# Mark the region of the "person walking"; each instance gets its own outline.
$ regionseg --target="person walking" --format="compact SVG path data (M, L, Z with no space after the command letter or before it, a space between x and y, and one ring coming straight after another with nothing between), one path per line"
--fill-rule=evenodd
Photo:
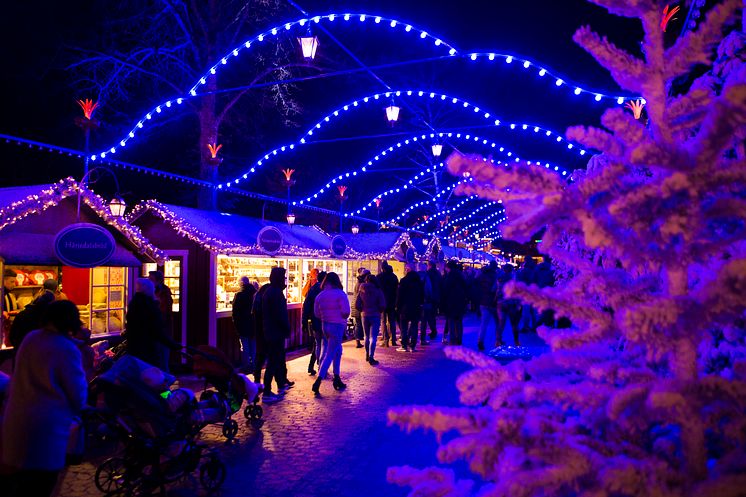
M162 271L157 270L155 271L149 271L149 275L148 279L154 284L154 296L158 302L162 318L163 332L170 340L173 340L173 297L170 288L164 284L164 275ZM157 348L162 356L161 363L166 366L163 371L168 372L170 353L170 348L158 343Z
M409 264L405 268L405 275L400 282L397 295L396 308L400 319L401 339L401 347L396 351L406 352L415 352L417 341L418 323L422 310L422 305L424 301L424 292L422 283L413 265Z
M485 338L488 327L494 326L495 330L495 347L499 346L501 341L500 324L497 308L496 294L497 288L497 265L493 260L489 264L482 269L477 279L477 283L480 293L479 306L480 304L480 326L477 346L480 351L485 350Z
M256 354L254 374L254 383L262 383L262 377L261 372L267 360L267 346L264 334L264 326L262 312L262 299L269 287L268 283L259 288L255 295L252 307L252 316L254 323L254 327L256 340Z
M419 263L418 268L418 275L422 283L423 291L423 299L422 312L420 318L420 344L423 346L431 344L428 338L427 329L429 325L431 334L436 334L436 319L435 314L437 306L434 303L434 294L433 285L428 272L426 263Z
M394 274L392 266L386 261L383 261L381 266L382 270L377 277L380 286L385 298L386 307L381 320L381 328L383 339L383 347L390 347L388 346L397 347L396 331L398 318L396 312L396 301L399 283L398 277Z
M126 316L126 326L125 337L127 341L127 353L164 371L167 371L167 358L162 352L161 346L168 348L179 348L170 337L166 336L162 322L162 314L155 296L154 284L148 278L138 278L135 282L135 293L129 304Z
M380 288L376 277L370 273L367 273L365 282L361 285L356 303L356 307L360 309L363 323L365 338L366 360L370 365L374 366L380 363L374 357L379 332L381 323L381 316L385 309L385 298Z
M361 311L356 306L360 286L364 283L369 272L366 268L360 267L357 271L357 276L354 288L351 310L351 317L353 318L354 324L356 344L356 348L363 348L362 340L364 340L364 334Z
M257 292L255 288L251 283L249 278L245 276L241 278L241 290L235 294L232 304L232 319L237 333L239 337L241 348L241 369L245 372L253 372L255 368L256 354L256 338L252 311L254 299Z
M290 335L290 327L287 309L287 302L283 291L286 287L285 279L286 269L281 267L273 267L270 273L269 284L261 299L261 306L262 320L267 356L267 367L265 372L263 401L270 402L280 398L270 390L273 378L277 384L278 394L283 389L292 387L295 383L287 379L287 369L285 359L285 341Z
M504 264L502 272L498 275L497 284L497 299L499 308L505 323L510 323L514 339L514 345L520 346L519 333L519 324L521 316L521 305L519 299L506 298L504 291L504 286L515 278L513 266L509 264Z
M461 345L463 337L463 318L467 310L469 304L468 297L468 289L459 263L454 260L450 260L446 265L446 274L443 285L442 304L442 308L447 320L447 327L446 332L449 336L449 343L452 345Z
M431 292L430 301L431 308L428 317L428 322L431 331L429 336L430 340L435 340L437 337L437 329L436 320L441 300L442 286L442 276L437 268L436 263L431 261L428 264L427 274L430 281ZM425 296L427 304L428 296Z
M316 298L321 291L321 285L327 273L322 271L317 273L317 281L310 287L303 303L302 312L302 322L313 342L308 369L308 373L312 376L316 374L316 367L320 365L323 355L326 350L326 345L320 319L314 314L314 306Z
M314 304L314 313L321 321L323 331L327 341L327 348L320 367L318 376L312 387L314 394L319 395L321 383L327 376L329 367L333 364L333 386L335 390L344 390L346 386L341 379L340 372L342 352L342 342L348 318L350 314L350 303L338 275L334 272L329 272L321 285L321 291L316 298Z
M5 495L20 497L46 497L52 494L60 472L64 467L71 426L85 405L87 396L87 382L81 359L81 354L75 341L71 336L81 329L80 314L75 304L67 300L49 303L42 320L42 327L28 334L17 351L17 364L10 382L9 394L2 424L2 462L14 471L10 487L4 486Z

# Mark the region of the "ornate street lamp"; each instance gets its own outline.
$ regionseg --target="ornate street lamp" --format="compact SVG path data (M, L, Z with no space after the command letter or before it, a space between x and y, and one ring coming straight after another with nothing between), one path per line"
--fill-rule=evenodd
M440 157L442 153L442 151L443 145L439 143L434 143L431 148L432 149L432 153L434 157Z
M386 107L385 112L386 110L386 115L388 122L393 126L398 120L400 108L394 104L393 98L390 105L390 106Z
M117 217L121 217L124 215L126 208L126 204L122 198L118 195L115 195L111 200L109 204L110 210L113 216Z
M286 217L288 224L292 226L293 225L294 225L296 218L295 214L291 212L289 212Z
M358 225L356 224L355 224L351 227L351 231L353 235L357 235L359 233L360 229Z
M309 29L306 34L306 35L298 38L299 43L302 51L303 57L308 60L313 60L315 57L316 51L319 45L318 37L314 36Z

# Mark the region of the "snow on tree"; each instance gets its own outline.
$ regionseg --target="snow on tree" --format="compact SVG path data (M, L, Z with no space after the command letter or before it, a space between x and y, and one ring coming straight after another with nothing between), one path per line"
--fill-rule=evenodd
M746 78L732 47L743 41L739 35L723 43L721 57L730 56L734 64L719 63L714 80L695 82L685 94L670 96L671 82L698 64L708 64L725 26L734 21L741 2L728 0L714 7L700 27L665 48L660 24L663 6L652 0L594 0L615 15L640 18L644 28L643 59L630 55L584 26L573 39L590 52L623 87L645 98L648 121L643 123L621 107L607 110L601 119L605 129L573 127L566 137L603 153L590 169L569 186L555 173L525 163L509 168L496 166L481 157L452 155L447 164L453 175L469 172L475 181L459 187L459 193L504 200L509 220L504 235L522 241L545 226L542 249L573 270L561 286L542 289L514 282L507 294L571 319L574 327L564 330L539 329L553 351L539 357L502 366L487 356L462 348L447 348L446 355L474 366L456 381L463 407L408 406L389 410L389 422L409 430L421 428L435 432L439 438L438 460L445 465L464 459L475 477L460 479L451 468L389 468L388 480L412 488L412 496L581 496L585 497L662 496L743 496L746 491L746 235L746 161L741 152L746 120Z

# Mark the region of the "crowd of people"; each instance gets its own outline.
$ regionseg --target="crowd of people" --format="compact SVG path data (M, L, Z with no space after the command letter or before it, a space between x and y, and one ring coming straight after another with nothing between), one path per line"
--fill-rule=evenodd
M537 314L534 309L506 296L503 290L507 283L514 280L543 287L555 284L550 262L546 258L539 266L530 258L518 272L508 263L500 269L494 261L480 270L465 268L456 261L447 261L442 275L434 262L405 265L405 276L399 280L390 264L384 260L377 276L364 267L358 268L351 300L345 293L339 274L312 269L303 288L302 324L312 343L308 367L308 375L318 375L312 387L314 394L319 395L322 383L332 366L334 390L344 390L346 386L341 377L342 341L349 326L357 348L364 349L366 363L377 366L376 351L378 347L394 347L401 352L413 352L438 337L436 318L440 313L445 319L442 342L461 346L463 339L463 318L470 309L476 310L481 318L478 342L479 349L484 351L487 332L493 329L495 346L501 346L503 329L510 323L515 345L520 345L519 333L534 331L539 324L554 320L550 313ZM278 401L280 392L295 385L287 377L284 342L290 333L286 303L282 291L285 287L284 268L272 268L269 283L260 288L245 277L233 303L233 318L241 343L243 370L254 373L254 381L261 383L261 370L266 360L267 365L264 380L264 402ZM278 390L273 391L273 380Z

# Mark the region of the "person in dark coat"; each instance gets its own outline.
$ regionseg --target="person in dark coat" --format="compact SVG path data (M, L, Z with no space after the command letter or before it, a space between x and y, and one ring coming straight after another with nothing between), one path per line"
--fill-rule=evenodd
M279 399L271 390L271 383L274 378L279 390L291 387L295 384L287 379L287 369L285 361L285 341L290 335L290 326L287 309L287 302L283 291L286 287L285 279L286 269L279 267L273 267L270 274L270 284L261 299L262 320L265 342L267 349L267 367L265 372L263 400L268 401Z
M362 340L365 339L361 310L357 308L355 304L359 295L360 286L366 281L367 275L371 273L365 267L359 267L357 273L357 279L354 287L351 310L351 317L353 318L355 325L355 330L356 348L363 348Z
M519 323L521 315L521 305L519 299L506 298L504 291L504 286L511 281L515 279L515 275L513 270L513 266L509 264L505 264L502 269L501 273L498 274L497 283L497 299L499 308L505 323L509 322L511 325L515 345L520 346L519 335Z
M537 321L536 310L530 305L524 303L521 308L521 318L518 326L521 332L535 332L537 325ZM531 285L536 284L536 271L537 265L534 259L530 257L527 257L522 268L516 273L516 280L527 285Z
M446 275L444 279L442 297L442 308L447 321L447 331L451 345L461 345L463 337L463 318L467 310L468 304L468 289L460 265L457 261L451 260L446 265Z
M162 322L162 316L158 302L155 297L153 283L145 278L138 278L135 283L135 293L129 304L126 316L126 328L125 335L127 342L127 353L162 370L168 369L165 358L160 349L160 345L178 350L179 346L166 336Z
M245 371L254 371L256 356L256 339L254 325L254 320L251 314L255 295L257 292L248 277L241 277L241 290L235 294L232 305L232 319L241 343L241 357L242 363L241 368Z
M172 293L169 287L164 284L164 275L162 271L157 270L149 272L149 279L153 284L155 289L154 293L155 297L158 302L162 318L164 333L169 339L173 339L173 298ZM158 346L160 353L164 356L162 361L167 367L163 370L168 372L168 367L170 355L170 349L162 345Z
M54 292L48 290L44 290L16 316L11 325L9 339L10 345L18 349L26 335L32 331L41 327L42 318L49 304L55 300Z
M428 316L428 322L431 331L429 336L430 340L436 339L437 335L436 317L437 317L441 301L443 279L440 272L437 268L436 263L431 261L428 264L427 274L430 281L431 291L432 292L429 298L431 308L431 312ZM426 305L428 298L426 294Z
M308 369L308 373L312 376L316 374L315 366L320 366L323 354L326 348L321 320L314 314L314 307L315 299L321 291L321 286L326 276L326 272L322 271L317 273L317 280L309 289L303 303L302 312L302 323L313 341Z
M365 337L366 360L372 367L380 363L374 358L378 335L380 328L380 318L385 309L385 298L381 290L376 277L370 273L367 273L365 282L360 287L356 301L356 307L360 310L363 322Z
M386 302L386 308L382 316L381 323L381 332L383 339L383 347L393 346L397 346L396 334L396 330L398 318L396 314L396 302L399 283L398 277L394 274L392 266L385 260L381 266L382 270L377 277Z
M261 372L267 359L267 346L264 334L264 328L262 312L262 299L269 287L268 283L259 288L255 295L252 307L252 316L254 323L254 327L256 340L256 356L254 374L254 383L261 383Z
M541 263L536 268L534 281L540 288L553 287L555 284L555 276L550 257L545 254ZM550 309L545 309L539 316L538 321L538 325L554 326L554 311Z
M482 269L477 279L477 284L480 294L479 302L481 322L478 337L478 350L485 350L484 340L486 335L487 329L491 325L495 327L495 347L499 346L501 341L500 325L496 300L497 264L493 261Z
M405 269L405 277L400 281L397 295L396 308L400 319L401 337L401 347L396 351L409 351L414 352L417 342L417 326L422 311L422 307L424 300L424 294L422 282L413 265L408 264Z

